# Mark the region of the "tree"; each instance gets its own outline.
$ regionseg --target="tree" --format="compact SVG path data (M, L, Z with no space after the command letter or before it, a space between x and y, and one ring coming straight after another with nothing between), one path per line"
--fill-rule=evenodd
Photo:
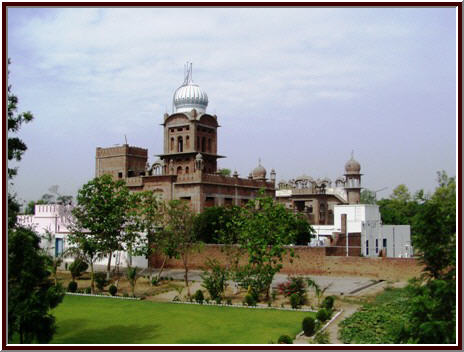
M409 317L408 322L401 331L398 337L398 343L452 344L456 342L456 260L455 256L456 250L456 185L454 177L450 177L442 170L438 175L438 186L430 199L426 198L419 211L414 218L414 229L413 236L414 246L418 253L420 259L425 266L424 273L421 279L412 281L408 287L410 299L409 306Z
M315 232L313 228L304 217L303 215L299 214L297 214L294 219L295 237L295 244L298 245L308 245L308 244L314 236L314 232Z
M360 203L363 204L376 204L376 193L373 191L367 189L363 189L360 194Z
M264 197L261 191L258 198L249 201L246 206L240 209L239 216L234 219L238 228L238 242L241 248L245 250L248 256L248 264L243 267L239 278L243 284L248 285L258 294L262 292L266 292L266 298L269 298L269 290L274 276L282 267L283 256L288 253L292 256L294 255L293 250L286 247L289 243L294 243L296 234L295 225L295 215L288 210L281 204L277 203L270 197Z
M112 252L122 249L128 249L123 247L128 241L127 235L131 237L129 242L134 241L134 232L129 232L125 230L132 229L131 225L133 221L133 213L137 200L137 196L130 193L123 180L114 181L110 175L104 175L90 181L81 188L78 192L77 201L77 205L72 211L74 225L70 225L76 236L85 237L85 241L77 240L76 242L82 244L88 241L91 248L97 252L103 254L108 257L107 272L107 279L109 279L111 267Z
M222 169L218 169L218 174L224 176L230 176L231 174L231 170L227 168L220 168Z
M18 132L21 127L23 123L28 123L33 120L33 114L29 112L18 113L18 109L17 106L19 101L16 95L11 92L11 85L8 85L8 135L9 133L8 142L8 160L13 160L20 161L24 153L27 149L27 147L23 141L17 137L12 137L13 134ZM17 174L17 168L8 168L8 175L10 179ZM12 62L8 59L8 65Z
M51 258L40 249L40 238L33 230L19 227L9 231L8 238L8 333L10 339L15 334L19 334L20 343L32 343L36 341L40 343L49 343L56 329L55 319L49 310L55 307L63 300L64 291L61 285L54 285L49 277L50 273L47 269L51 263Z
M18 113L18 108L17 106L19 101L16 95L13 94L11 85L8 85L8 142L8 159L9 161L13 160L20 161L24 153L27 149L27 147L23 141L14 135L19 131L23 123L27 123L33 120L33 116L31 112ZM16 226L17 219L20 209L20 205L17 200L15 195L8 192L8 229L11 229ZM17 168L12 168L8 167L8 178L11 180L17 173ZM12 60L8 59L8 64L9 66Z
M190 256L194 251L198 251L202 248L195 234L194 229L195 214L192 211L190 207L186 202L178 200L172 200L166 205L164 213L164 231L170 235L174 240L177 247L177 252L182 260L184 268L184 277L185 285L187 288L187 293L189 297L191 295L188 281L189 261Z

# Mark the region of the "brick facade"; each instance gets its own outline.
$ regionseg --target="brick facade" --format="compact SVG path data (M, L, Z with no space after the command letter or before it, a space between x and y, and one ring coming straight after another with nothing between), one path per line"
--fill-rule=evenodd
M291 264L289 256L284 259L282 273L296 275L312 275L347 276L357 276L389 281L406 280L419 276L423 270L423 266L414 258L379 258L335 256L328 256L326 252L328 247L319 247L293 246L296 256ZM190 256L190 269L203 269L207 259L215 259L225 266L226 262L226 255L220 250L224 247L221 245L205 245L200 253L196 253ZM183 268L182 260L171 259L166 262L166 267L171 268ZM149 266L156 267L160 265L161 260L158 256L154 255L149 260ZM240 258L243 265L246 261L246 254Z

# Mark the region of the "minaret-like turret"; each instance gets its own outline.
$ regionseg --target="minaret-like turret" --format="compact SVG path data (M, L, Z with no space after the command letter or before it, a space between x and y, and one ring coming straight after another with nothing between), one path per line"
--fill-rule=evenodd
M345 189L347 193L347 199L349 204L360 204L361 178L362 174L360 173L361 167L358 161L355 160L353 156L353 151L350 158L345 165L345 179L346 177L345 185Z

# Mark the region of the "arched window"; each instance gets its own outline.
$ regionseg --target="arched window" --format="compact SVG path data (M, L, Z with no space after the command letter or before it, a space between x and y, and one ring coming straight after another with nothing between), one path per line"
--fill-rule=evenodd
M171 151L174 151L174 139L172 136L171 141L171 149L170 147Z
M206 138L204 137L202 137L202 144L201 148L202 152L205 152L206 150Z
M211 154L212 151L211 146L211 138L208 138L208 150Z
M190 145L190 143L189 138L190 140L189 136L186 136L186 149L189 149Z
M177 175L181 175L182 173L182 168L180 165L177 169Z
M183 152L183 140L182 136L179 136L178 139L178 152Z
M188 165L185 169L185 174L189 174L189 168Z

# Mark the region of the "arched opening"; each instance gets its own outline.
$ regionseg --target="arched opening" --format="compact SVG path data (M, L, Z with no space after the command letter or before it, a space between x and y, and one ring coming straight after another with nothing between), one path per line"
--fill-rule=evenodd
M202 137L202 144L201 148L202 152L205 152L206 150L206 138L204 137Z
M177 175L181 175L182 173L182 168L180 165L177 169Z
M171 141L171 145L170 150L173 151L174 151L174 139L172 136Z
M183 152L183 140L182 136L179 136L178 139L178 152Z
M189 174L189 168L188 165L185 169L185 174Z
M190 145L190 140L189 136L186 136L186 149L189 149Z

